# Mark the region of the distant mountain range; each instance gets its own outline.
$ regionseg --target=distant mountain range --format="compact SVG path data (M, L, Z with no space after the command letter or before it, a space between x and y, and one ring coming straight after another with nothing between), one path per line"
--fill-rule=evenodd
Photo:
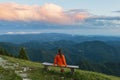
M101 36L85 36L71 35L67 34L49 33L44 33L40 34L33 34L15 35L1 35L0 38L0 42L1 40L0 46L4 47L5 48L10 52L14 54L17 54L17 50L18 52L20 47L25 47L28 52L29 57L30 55L31 60L38 61L51 61L52 63L53 59L54 55L55 55L58 48L62 48L64 53L65 53L68 59L68 63L73 64L81 59L86 59L92 62L99 62L101 63L110 61L119 62L120 60L120 49L119 51L120 45L120 37ZM38 55L38 58L36 58L36 55ZM48 56L50 57L51 55L51 58L47 58ZM76 61L72 61L73 58ZM44 55L43 57L41 56Z
M78 43L86 41L92 41L96 40L101 41L119 41L120 39L120 37L110 36L86 36L72 35L68 34L54 33L43 33L39 34L19 34L5 35L0 35L0 42L5 42L18 43L33 42L33 41L42 42L57 41L62 40L73 41Z

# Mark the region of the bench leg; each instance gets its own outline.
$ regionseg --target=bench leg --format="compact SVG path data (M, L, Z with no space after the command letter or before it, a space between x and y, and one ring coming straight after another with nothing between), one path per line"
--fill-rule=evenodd
M44 66L45 70L49 71L49 67L46 65Z
M71 74L74 74L74 68L70 68L71 70Z
M64 68L62 66L60 71L63 73L64 72Z

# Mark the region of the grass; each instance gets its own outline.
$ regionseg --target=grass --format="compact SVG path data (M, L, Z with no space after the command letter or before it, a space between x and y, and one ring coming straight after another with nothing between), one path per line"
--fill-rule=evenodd
M0 65L0 80L22 80L21 77L17 76L14 72L13 70L3 69Z
M120 78L118 77L107 75L99 73L87 71L80 70L76 70L74 74L72 75L71 76L70 69L66 68L65 71L65 73L61 73L60 70L60 68L58 67L50 67L50 71L48 71L44 70L44 66L40 63L34 62L23 60L18 59L4 56L3 58L4 58L10 61L11 62L15 63L19 63L21 67L22 66L27 66L32 68L32 70L28 72L29 77L33 80L120 80ZM13 80L15 80L14 78Z

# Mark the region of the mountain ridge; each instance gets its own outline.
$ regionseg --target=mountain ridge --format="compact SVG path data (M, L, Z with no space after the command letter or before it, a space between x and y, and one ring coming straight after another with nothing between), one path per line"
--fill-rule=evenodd
M32 41L45 42L53 41L66 40L70 40L76 42L80 43L78 42L90 41L96 40L105 41L119 41L120 39L120 37L118 36L91 36L77 35L66 34L60 33L43 33L39 34L19 34L5 35L0 35L1 39L0 38L0 42L8 42L15 43L19 44Z

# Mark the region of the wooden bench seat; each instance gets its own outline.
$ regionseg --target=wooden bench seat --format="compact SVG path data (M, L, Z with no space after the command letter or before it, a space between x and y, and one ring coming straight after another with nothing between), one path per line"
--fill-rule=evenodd
M72 65L68 65L65 67L63 68L70 68L72 74L73 74L75 70L73 69L78 69L80 67L78 66ZM49 66L54 66L53 64L54 63L43 62L45 63L41 63L43 64L45 69L48 70L49 70ZM56 67L61 67L59 66L55 66Z

